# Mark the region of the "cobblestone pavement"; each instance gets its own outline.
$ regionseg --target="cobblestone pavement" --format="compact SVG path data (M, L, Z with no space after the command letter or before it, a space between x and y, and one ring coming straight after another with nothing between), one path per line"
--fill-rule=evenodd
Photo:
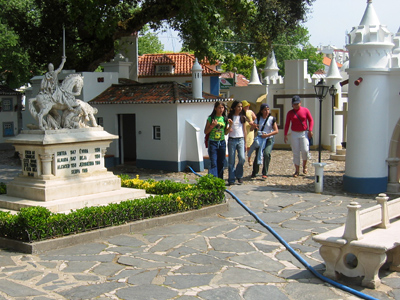
M0 299L158 299L206 299L297 299L359 299L353 295L333 287L314 277L277 241L275 237L255 221L232 199L228 196L230 207L229 211L216 216L196 219L188 222L151 229L129 235L121 235L91 243L34 255L30 255L0 250ZM312 234L327 231L344 222L347 204L355 198L338 195L325 195L253 185L232 186L230 190L255 212L285 240L312 266L321 273L325 269L318 251L318 245L311 240ZM358 279L343 278L340 282L379 299L400 299L400 274L396 272L381 271L382 286L375 290L360 288ZM365 208L375 203L372 199L357 199Z
M184 300L195 299L247 299L299 299L358 299L357 297L327 284L316 278L289 253L268 230L264 228L245 212L243 208L227 195L230 207L229 211L211 217L195 219L191 221L147 230L128 235L121 235L91 243L32 255L18 253L0 249L0 299L33 299L37 300L52 299L176 299ZM318 194L306 190L310 183L296 184L302 181L309 181L312 174L295 179L287 176L292 173L290 167L276 166L271 168L271 176L265 181L247 179L244 184L228 187L233 193L298 252L309 264L322 273L324 265L318 251L319 245L311 240L312 235L335 228L345 221L346 205L352 201L358 201L363 208L376 204L372 197L359 197L341 192ZM342 278L340 282L378 299L400 299L400 273L383 270L379 273L383 283L376 291L359 287L360 279ZM192 180L192 175L162 173L152 174L139 173L142 177L186 179ZM280 151L274 151L274 162ZM335 169L332 173L344 172ZM272 170L281 170L279 175ZM335 162L331 167L340 165Z

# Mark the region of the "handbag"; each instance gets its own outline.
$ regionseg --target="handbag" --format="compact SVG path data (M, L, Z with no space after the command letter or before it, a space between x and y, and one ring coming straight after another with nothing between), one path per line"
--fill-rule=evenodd
M208 149L208 145L210 133L209 133L205 135L205 139L204 140L206 149L207 147Z
M309 134L308 134L309 132L307 124L306 127L308 129L304 130L307 131L307 135L306 135L309 142L309 146L313 146L313 137L309 138ZM301 120L294 109L293 110L294 114L296 115L298 119L302 124L304 126L303 120L302 122Z

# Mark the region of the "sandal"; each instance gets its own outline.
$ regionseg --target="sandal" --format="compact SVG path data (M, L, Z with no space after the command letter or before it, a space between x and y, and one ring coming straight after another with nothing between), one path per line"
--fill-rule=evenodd
M307 167L304 167L303 170L303 174L307 174L308 172Z
M297 173L296 171L293 175L294 178L297 178L299 175L298 171Z

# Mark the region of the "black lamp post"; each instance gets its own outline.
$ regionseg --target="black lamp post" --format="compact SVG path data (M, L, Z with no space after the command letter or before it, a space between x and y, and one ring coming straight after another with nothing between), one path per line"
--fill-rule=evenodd
M337 92L337 90L334 86L333 84L329 89L329 94L331 95L332 99L332 134L334 134L334 120L335 112L334 114L335 100L335 96Z
M321 160L321 152L322 148L321 143L321 134L322 114L322 101L323 99L326 95L329 89L329 86L325 85L324 86L324 81L325 80L321 79L318 84L314 86L315 93L317 97L318 97L320 102L319 117L319 147L318 149L319 153L319 157L318 161L320 164Z

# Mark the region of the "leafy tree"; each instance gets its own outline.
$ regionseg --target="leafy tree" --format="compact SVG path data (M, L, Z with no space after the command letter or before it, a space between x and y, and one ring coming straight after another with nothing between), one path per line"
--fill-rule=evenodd
M284 60L303 59L308 59L308 72L312 75L318 70L323 68L322 59L322 54L317 53L317 48L309 44L309 39L308 30L298 25L295 29L289 32L285 32L278 36L272 45L278 65L280 75L284 76ZM247 45L240 43L237 47L229 45L227 48L231 49L230 51L245 49L246 46L249 54L245 55L239 54L233 55L227 54L223 66L222 66L225 71L232 71L235 66L239 73L243 75L247 78L250 78L254 59L256 62L257 70L264 69L266 61L266 56L262 56L258 53L250 52L251 44Z
M198 58L206 57L211 61L222 58L219 50L221 46L220 39L228 40L234 35L244 36L255 43L252 50L266 56L274 40L283 32L293 30L300 21L304 20L307 10L314 0L223 0L90 0L0 0L0 21L18 35L20 52L28 54L30 70L42 69L44 73L47 63L52 62L56 65L60 62L62 53L62 27L65 26L67 46L66 52L67 60L65 67L82 71L94 71L100 63L111 60L115 55L115 42L122 37L139 31L147 24L153 29L158 29L166 23L173 29L178 31L184 46L193 51Z
M164 46L163 45L157 36L156 33L150 31L149 26L145 25L141 31L139 32L138 45L138 53L139 55L155 53L160 53L164 50Z

